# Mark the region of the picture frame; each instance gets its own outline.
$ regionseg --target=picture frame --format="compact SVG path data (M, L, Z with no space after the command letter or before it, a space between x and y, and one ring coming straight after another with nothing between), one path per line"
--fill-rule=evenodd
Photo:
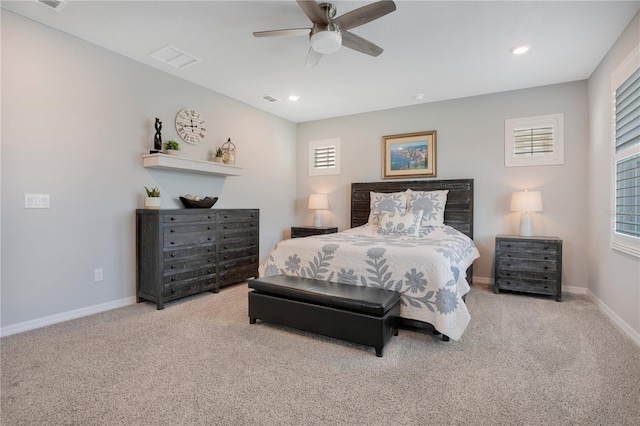
M383 178L405 178L428 177L437 177L436 168L437 162L436 156L437 130L384 136L383 137Z

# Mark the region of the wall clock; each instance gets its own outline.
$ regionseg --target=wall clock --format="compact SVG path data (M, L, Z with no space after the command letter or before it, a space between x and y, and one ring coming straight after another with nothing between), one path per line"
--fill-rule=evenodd
M206 133L206 129L202 115L193 109L186 108L179 111L176 117L175 123L178 134L185 142L193 144L199 143L204 137Z

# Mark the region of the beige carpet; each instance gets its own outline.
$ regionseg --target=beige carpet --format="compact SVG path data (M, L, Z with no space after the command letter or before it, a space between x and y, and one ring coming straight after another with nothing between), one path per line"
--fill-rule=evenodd
M512 294L496 295L484 288L474 288L466 300L473 319L460 342L444 342L424 332L403 330L386 346L383 359L375 356L374 349L263 323L248 324L246 283L213 294L207 293L168 304L162 312L151 304L143 303L0 339L1 401L1 425L437 425L459 424L482 425L638 425L640 417L640 349L614 326L585 296L565 294L562 304L546 298Z

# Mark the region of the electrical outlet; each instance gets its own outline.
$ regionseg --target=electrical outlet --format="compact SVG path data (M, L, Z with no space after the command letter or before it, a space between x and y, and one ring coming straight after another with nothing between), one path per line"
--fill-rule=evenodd
M103 269L101 268L94 270L94 280L95 282L99 282L103 281Z

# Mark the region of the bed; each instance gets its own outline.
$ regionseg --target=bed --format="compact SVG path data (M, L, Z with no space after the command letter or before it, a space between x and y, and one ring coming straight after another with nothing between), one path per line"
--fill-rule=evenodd
M470 289L473 261L480 256L473 242L473 179L468 179L449 180L355 183L351 184L351 229L336 233L281 241L259 267L259 276L285 275L298 276L355 285L387 288L401 292L401 316L405 324L421 327L431 326L437 331L455 340L459 340L471 319L463 298ZM446 201L442 198L443 209L433 202L423 209L419 197L436 197L445 194ZM390 199L396 212L379 210L391 205ZM435 215L427 220L427 210ZM404 193L404 212L400 212L403 198Z

